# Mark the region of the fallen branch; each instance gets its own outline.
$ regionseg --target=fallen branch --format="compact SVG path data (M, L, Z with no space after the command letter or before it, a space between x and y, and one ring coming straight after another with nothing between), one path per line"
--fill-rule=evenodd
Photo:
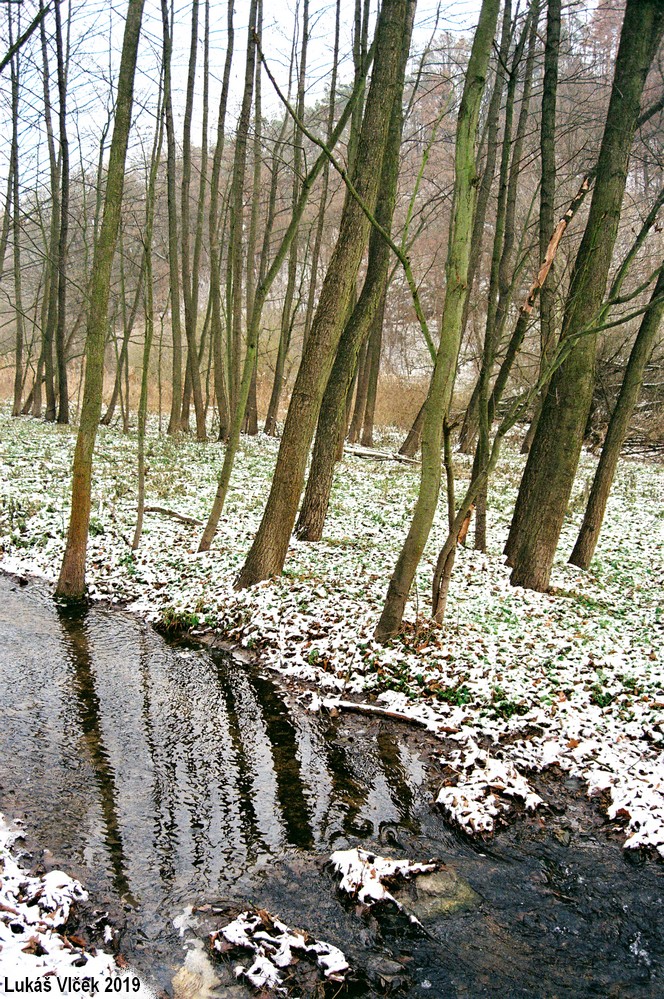
M180 522L196 526L202 526L203 522L199 519L170 510L159 506L149 505L144 507L144 512L149 513L154 513L170 517Z
M389 461L393 460L402 463L413 465L419 464L419 460L402 455L396 452L389 452L372 449L358 445L344 444L344 452L350 454L360 457L382 461Z
M417 717L390 709L372 705L328 698L321 701L321 706L329 710L336 709L367 715L377 716L416 725L427 730L431 730L430 724L426 721ZM454 735L460 731L457 727L437 725L435 731Z

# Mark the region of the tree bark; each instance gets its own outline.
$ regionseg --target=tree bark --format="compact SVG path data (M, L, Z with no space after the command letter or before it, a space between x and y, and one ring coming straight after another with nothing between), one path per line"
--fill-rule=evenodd
M545 50L540 135L541 178L539 224L539 240L540 260L544 259L547 243L554 226L556 183L556 111L561 23L561 0L548 0L547 11L547 30ZM553 286L553 275L549 275L540 292L540 345L541 357L540 370L546 370L556 339L554 307L555 293ZM528 454L532 443L546 390L546 386L536 402L534 415L522 446L522 453Z
M264 428L265 433L271 436L276 436L278 414L283 384L285 365L290 344L297 306L294 302L298 264L298 236L296 235L291 246L288 263L286 288L281 316L280 333L272 388ZM305 93L306 71L309 29L309 9L308 0L304 0L302 32L302 43L299 66L296 107L298 119L303 120L305 108ZM296 204L300 193L301 183L300 175L303 152L302 134L294 122L293 141L293 162L292 207Z
M499 10L499 0L483 0L469 60L456 130L454 204L446 266L446 290L440 329L440 340L424 413L420 488L410 529L391 578L382 614L376 629L376 640L383 642L395 635L400 628L408 595L432 525L439 496L441 473L441 444L442 428L451 397L460 343L464 305L468 290L469 259L477 192L476 144L480 109Z
M557 368L550 383L518 495L506 552L512 568L511 584L541 591L546 590L583 442L583 435L592 396L596 335L588 332L601 306L618 227L630 153L646 76L664 30L664 8L655 0L627 0L609 108L598 161L597 177L585 233L575 261L563 322L562 339L573 344L564 362Z
M573 564L583 569L588 569L599 537L606 507L617 465L633 411L639 397L645 370L655 344L664 313L664 264L656 284L647 310L644 315L632 349L616 404L613 411L591 489L581 529L569 560Z
M337 241L321 292L319 303L294 386L269 497L262 521L236 585L243 588L282 571L299 503L309 450L325 389L342 332L344 317L369 233L369 221L355 198L347 191ZM415 4L409 0L385 0L378 18L376 52L353 175L355 189L371 212L375 208L380 172L377 167L382 161L394 101L398 91L398 68L401 52L409 43Z
M85 595L85 565L91 502L92 460L97 429L101 412L104 352L111 276L121 212L127 149L133 101L134 80L144 0L128 0L117 92L114 130L110 152L103 215L99 235L95 245L86 336L85 375L84 393L73 465L71 513L65 552L56 590L56 597L77 601L83 600Z
M172 393L168 432L171 436L177 434L181 428L180 422L182 394L182 344L178 234L178 221L176 187L176 145L173 114L172 91L172 36L168 0L161 0L161 7L163 38L164 92L164 105L166 128L167 158L168 252L170 289L171 330L173 347L172 370Z

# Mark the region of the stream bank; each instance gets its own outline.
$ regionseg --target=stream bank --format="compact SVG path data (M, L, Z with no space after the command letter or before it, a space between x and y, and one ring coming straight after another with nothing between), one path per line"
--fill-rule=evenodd
M661 962L664 945L661 865L626 851L607 834L607 823L573 778L550 770L531 779L550 807L517 817L488 843L471 840L451 827L433 803L440 781L440 741L419 730L393 721L343 713L313 715L257 665L241 664L222 652L196 648L187 642L169 643L130 615L94 607L75 617L57 611L43 587L0 581L0 698L4 707L0 746L0 809L25 823L36 864L65 870L85 883L96 909L107 909L117 922L119 951L157 989L171 994L188 950L239 909L255 904L341 948L356 973L358 994L469 996L656 996L664 991ZM382 855L444 861L444 874L435 881L405 888L404 903L420 913L426 933L408 926L398 912L362 912L341 898L327 861L332 851L358 845ZM234 981L230 967L218 966L217 974L237 995L249 993Z

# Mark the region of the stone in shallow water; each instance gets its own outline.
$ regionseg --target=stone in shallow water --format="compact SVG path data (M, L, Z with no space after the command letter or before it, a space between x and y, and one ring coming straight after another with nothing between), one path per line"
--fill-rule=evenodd
M458 912L475 908L481 899L469 884L449 867L436 872L419 876L402 888L391 891L407 911L415 916L423 923L439 917L452 915Z

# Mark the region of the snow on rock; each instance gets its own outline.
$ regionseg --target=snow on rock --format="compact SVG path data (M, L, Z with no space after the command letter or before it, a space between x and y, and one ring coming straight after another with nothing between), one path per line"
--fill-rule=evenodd
M236 976L245 978L257 989L273 989L281 993L286 992L280 970L293 965L303 955L314 959L328 981L343 982L349 966L341 950L326 942L317 940L301 930L293 930L277 918L272 916L266 910L244 911L234 920L210 936L213 949L221 953L227 950L228 946L244 948L254 952L254 960L250 966L238 965L235 970Z
M135 977L133 972L119 972L113 956L95 948L88 948L77 938L70 938L64 932L65 925L77 903L87 900L87 892L81 884L61 871L51 871L41 876L31 876L22 866L12 846L22 837L20 830L11 830L0 812L0 971L33 981L55 974L65 974L73 979L117 977L123 979ZM142 999L153 999L154 993L141 982L139 991L130 993Z
M439 792L437 800L449 817L468 833L492 833L497 818L509 810L509 805L504 796L520 799L528 810L533 810L543 803L541 797L533 791L528 782L510 762L493 758L473 744L469 752L458 754L455 764L464 768L457 785L444 786Z
M383 882L398 878L408 879L418 874L429 873L438 870L441 865L436 861L425 863L414 863L406 859L400 860L384 858L360 848L335 851L329 858L335 872L341 874L339 888L369 907L377 902L390 902L406 914L411 921L420 925L418 919L411 913L388 891Z

